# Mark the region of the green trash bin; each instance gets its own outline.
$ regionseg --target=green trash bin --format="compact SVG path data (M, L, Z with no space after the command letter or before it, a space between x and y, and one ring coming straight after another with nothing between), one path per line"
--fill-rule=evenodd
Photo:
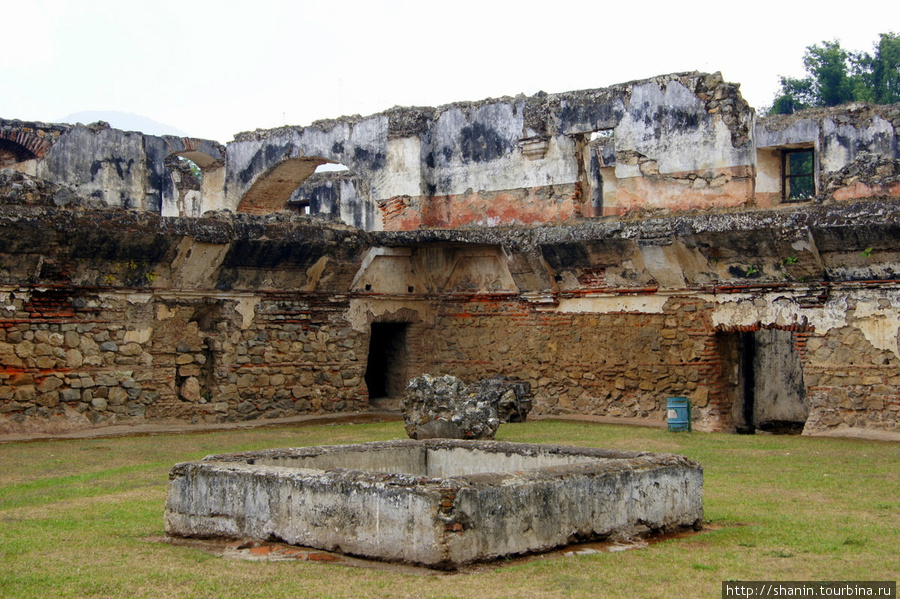
M667 405L667 414L668 430L671 432L678 432L691 431L691 410L690 401L685 397L669 397Z

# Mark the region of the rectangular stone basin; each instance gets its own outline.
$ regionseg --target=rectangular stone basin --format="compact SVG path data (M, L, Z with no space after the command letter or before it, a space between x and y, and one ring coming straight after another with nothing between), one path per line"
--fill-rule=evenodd
M702 467L684 456L547 445L438 439L421 441L406 440L349 445L269 450L209 456L201 461L177 464L172 468L165 517L166 532L172 536L245 538L271 540L371 558L445 568L511 555L544 551L579 541L619 538L700 526L702 515Z

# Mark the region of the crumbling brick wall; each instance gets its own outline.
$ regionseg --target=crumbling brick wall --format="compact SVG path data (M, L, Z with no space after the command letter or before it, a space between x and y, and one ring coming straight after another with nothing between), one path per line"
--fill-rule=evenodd
M0 307L7 316L0 324L0 412L3 416L0 429L61 429L126 422L175 420L199 423L293 416L298 414L360 410L369 403L363 380L367 340L342 320L340 306L315 307L316 299L262 294L251 326L241 327L242 316L235 311L235 302L224 297L211 302L172 294L154 298L112 293L94 294L76 290L21 289L7 296Z
M653 314L622 311L599 313L562 313L540 310L525 301L474 300L463 304L452 302L443 305L432 350L434 358L430 366L436 372L446 372L467 380L476 380L498 373L507 373L531 382L535 414L589 414L633 418L665 419L667 396L689 396L699 411L705 428L723 430L731 427L730 398L715 389L721 363L714 349L715 331L710 322L708 302L689 298L669 300L662 312Z

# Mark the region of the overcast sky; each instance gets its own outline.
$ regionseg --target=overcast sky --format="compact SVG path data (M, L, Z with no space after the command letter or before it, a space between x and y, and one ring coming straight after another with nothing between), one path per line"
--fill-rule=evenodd
M781 75L802 76L802 56L805 46L838 37L846 49L871 51L878 33L900 30L900 13L894 0L839 2L702 2L519 0L514 1L470 0L434 1L374 0L177 0L0 0L4 54L0 68L0 117L53 122L79 111L105 110L137 113L200 137L227 142L239 131L302 124L346 114L370 114L398 105L438 105L460 100L594 88L676 71L721 71L726 80L740 83L744 97L756 108L771 103Z

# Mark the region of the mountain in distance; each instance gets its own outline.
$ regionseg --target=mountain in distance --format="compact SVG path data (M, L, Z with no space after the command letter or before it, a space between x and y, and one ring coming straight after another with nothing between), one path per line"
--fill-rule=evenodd
M108 122L113 128L128 131L136 131L151 135L173 135L181 137L190 137L188 133L169 125L164 124L147 117L133 113L117 111L81 111L69 115L58 120L57 122L73 124L77 123L88 124L100 121Z

